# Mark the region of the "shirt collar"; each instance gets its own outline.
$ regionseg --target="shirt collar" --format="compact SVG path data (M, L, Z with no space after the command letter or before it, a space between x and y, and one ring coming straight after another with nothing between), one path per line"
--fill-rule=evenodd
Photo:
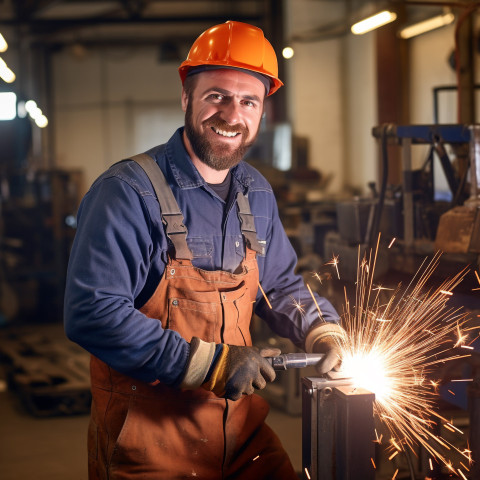
M174 134L168 142L165 150L168 163L176 182L180 188L185 189L199 188L207 185L205 181L193 164L185 147L183 141L183 133L184 127L180 127ZM245 162L241 161L239 164L231 169L232 178L241 184L246 189L254 179L248 171Z

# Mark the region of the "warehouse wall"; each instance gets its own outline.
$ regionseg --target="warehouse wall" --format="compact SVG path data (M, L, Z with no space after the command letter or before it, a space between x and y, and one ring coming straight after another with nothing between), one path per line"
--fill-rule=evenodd
M163 63L158 60L158 49L110 49L89 51L65 50L54 55L54 116L56 164L61 167L84 168L87 186L107 167L119 159L165 141L184 120L180 105L180 84L177 72L177 63ZM286 84L288 116L294 133L308 138L310 144L309 157L311 166L333 179L328 191L337 192L348 190L365 191L368 182L377 179L377 147L370 130L377 123L375 43L375 33L358 36L349 33L341 37L323 41L293 44L295 55L286 65ZM454 27L450 26L410 40L410 95L411 123L433 123L432 87L455 82L455 74L446 61L454 45ZM285 38L337 21L344 15L343 2L311 0L285 0ZM440 122L455 123L456 96L451 93L441 94ZM418 152L417 161L422 162L425 153Z
M116 161L164 142L171 136L177 127L183 124L183 114L180 103L181 86L176 68L177 64L159 62L157 48L127 49L108 49L85 51L82 55L73 53L70 49L56 54L54 58L54 94L56 141L55 149L58 166L69 168L84 167L87 187L99 174Z

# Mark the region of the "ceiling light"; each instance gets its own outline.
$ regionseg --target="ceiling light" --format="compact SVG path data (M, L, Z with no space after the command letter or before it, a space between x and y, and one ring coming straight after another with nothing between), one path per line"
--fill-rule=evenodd
M293 48L289 47L285 47L282 51L282 54L285 59L290 59L294 56L294 52Z
M8 45L6 41L0 32L0 53L1 53L5 52L8 48Z
M358 22L354 24L351 28L352 33L359 35L366 33L396 20L397 16L395 12L385 10Z
M455 17L453 13L449 12L444 14L436 16L426 20L409 26L404 28L399 32L399 36L404 39L408 39L416 36L430 31L450 24L454 21Z
M0 92L0 120L13 120L16 116L16 100L17 98L15 92Z
M7 83L12 83L15 79L16 77L14 73L7 65L4 60L0 58L0 78L6 82Z

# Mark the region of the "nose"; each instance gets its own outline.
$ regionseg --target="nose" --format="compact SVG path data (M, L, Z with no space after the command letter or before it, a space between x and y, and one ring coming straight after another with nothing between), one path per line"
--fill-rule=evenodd
M230 125L234 125L241 122L241 106L237 102L231 101L226 104L222 110L222 115L223 120L227 122Z

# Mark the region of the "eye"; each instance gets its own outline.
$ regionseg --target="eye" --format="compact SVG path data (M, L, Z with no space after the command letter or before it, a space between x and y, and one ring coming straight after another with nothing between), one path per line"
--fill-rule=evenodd
M208 95L207 99L213 102L222 102L225 98L225 96L219 93L213 93Z

